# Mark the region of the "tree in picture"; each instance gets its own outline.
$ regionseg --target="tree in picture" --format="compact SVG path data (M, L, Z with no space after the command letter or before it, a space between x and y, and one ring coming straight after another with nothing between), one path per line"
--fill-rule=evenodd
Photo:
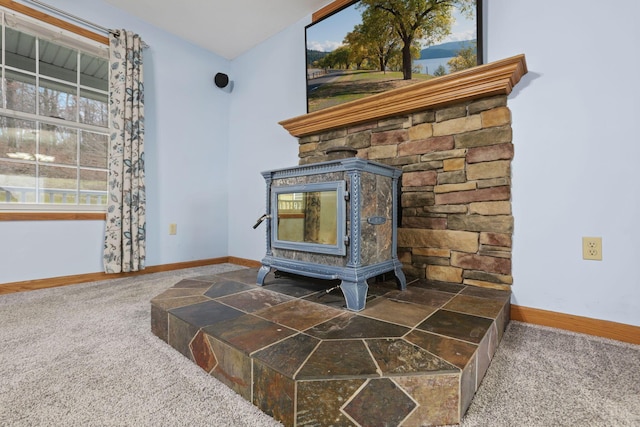
M385 72L389 63L395 55L399 54L399 49L401 42L393 28L389 26L385 12L379 9L373 8L368 8L362 12L362 23L356 26L352 32L347 34L344 41L348 43L355 40L367 54L373 63L377 62L380 71Z
M358 7L363 9L363 17L370 14L386 20L399 40L402 54L402 71L404 80L412 80L412 52L417 41L432 43L439 41L450 34L453 21L453 13L454 7L468 16L473 16L476 0L361 0ZM363 18L363 26L366 22Z
M469 46L469 47L462 49L458 52L457 56L448 61L448 64L451 72L460 71L477 65L477 57L476 50L475 46Z

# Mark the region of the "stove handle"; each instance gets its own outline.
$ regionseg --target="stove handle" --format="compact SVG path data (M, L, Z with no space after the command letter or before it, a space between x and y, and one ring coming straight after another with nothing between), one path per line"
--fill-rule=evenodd
M253 229L255 229L266 219L271 218L271 215L265 214L259 218L253 227Z

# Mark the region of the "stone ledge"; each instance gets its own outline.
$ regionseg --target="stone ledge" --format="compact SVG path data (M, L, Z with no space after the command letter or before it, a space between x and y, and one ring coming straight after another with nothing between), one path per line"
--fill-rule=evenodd
M527 71L525 56L521 54L516 56L447 75L350 102L279 122L291 135L298 137L323 132L340 127L349 126L383 118L421 111L454 103L499 95L508 95Z

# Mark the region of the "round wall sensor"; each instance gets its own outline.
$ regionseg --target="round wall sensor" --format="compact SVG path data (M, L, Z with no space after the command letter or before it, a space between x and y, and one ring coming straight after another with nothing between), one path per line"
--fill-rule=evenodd
M225 88L229 83L229 78L227 74L221 73L217 73L214 78L214 81L217 87L221 88Z

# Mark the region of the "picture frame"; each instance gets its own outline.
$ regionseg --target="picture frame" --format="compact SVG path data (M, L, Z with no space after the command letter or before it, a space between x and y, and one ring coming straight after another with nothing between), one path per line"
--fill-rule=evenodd
M448 5L433 14L415 35L413 40L409 43L398 36L396 16L388 11L388 7L399 7L410 3L396 0L338 0L313 15L311 24L305 27L305 58L307 109L309 113L447 74L483 63L483 51L482 0L455 0L439 3ZM433 4L429 0L410 4L426 5Z

